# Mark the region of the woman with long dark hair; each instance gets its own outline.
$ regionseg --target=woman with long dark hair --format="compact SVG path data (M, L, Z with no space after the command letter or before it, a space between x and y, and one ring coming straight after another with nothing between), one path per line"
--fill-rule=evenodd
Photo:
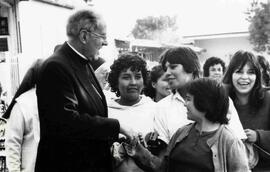
M261 80L261 75L260 66L254 54L250 52L246 51L237 51L233 56L227 69L223 82L227 85L230 97L233 101L239 116L241 122L245 130L247 137L246 141L254 145L254 149L258 149L259 157L259 161L257 165L254 169L254 171L259 171L270 170L270 128L270 91L263 87Z

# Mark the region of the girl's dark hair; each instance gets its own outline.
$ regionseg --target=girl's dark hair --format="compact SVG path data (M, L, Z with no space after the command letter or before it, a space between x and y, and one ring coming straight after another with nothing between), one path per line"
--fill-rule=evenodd
M156 91L154 87L153 89L152 83L156 83L158 80L165 72L163 69L161 65L156 65L158 66L154 66L150 72L150 74L148 75L150 75L148 80L147 83L146 87L144 91L145 95L151 97L152 99L155 98L156 94Z
M139 55L132 53L128 53L130 52L122 54L121 54L118 59L116 59L110 68L111 70L108 77L108 83L109 83L111 87L111 91L116 93L116 96L120 97L120 93L118 87L118 79L120 75L121 72L131 68L131 71L141 71L143 79L144 85L145 86L146 86L147 76L147 70L146 65L147 67L145 60L140 57Z
M227 70L225 74L223 79L223 83L226 84L229 92L229 94L233 101L235 102L236 98L235 89L232 82L232 77L233 73L237 70L242 70L242 69L246 64L250 64L253 69L254 69L256 76L256 80L254 86L251 91L248 102L252 107L259 108L262 104L264 93L262 85L261 76L260 66L257 60L255 55L252 53L247 51L239 50L233 56L227 68Z
M270 86L270 67L269 63L265 57L260 55L258 55L257 58L259 63L261 67L262 72L262 76L263 84L266 86Z
M196 53L191 48L185 47L175 47L177 48L172 48L165 51L160 57L160 62L165 72L166 70L166 62L168 62L171 64L181 64L186 72L188 73L192 73L194 78L198 78L200 74L200 65L198 57Z
M212 66L219 64L221 64L223 72L224 73L226 68L225 65L224 61L221 59L217 57L212 57L208 58L205 62L203 66L203 76L205 77L209 77L209 68Z
M223 85L215 80L208 78L199 78L194 80L187 84L187 93L191 94L194 98L194 105L199 111L204 112L206 113L205 118L212 122L216 123L217 122L221 124L227 124L228 122L227 115L229 104L229 99L225 89Z

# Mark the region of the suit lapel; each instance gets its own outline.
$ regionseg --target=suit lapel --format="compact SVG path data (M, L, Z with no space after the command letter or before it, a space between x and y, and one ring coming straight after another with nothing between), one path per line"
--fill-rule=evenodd
M82 61L83 59L66 44L68 43L65 43L63 48L65 49L65 53L70 57L69 60L70 63L72 68L73 68L75 76L79 81L81 85L86 91L89 95L95 104L97 105L99 104L95 102L99 100L100 100L105 108L106 110L106 115L107 113L107 105L105 97L101 88L93 72L93 71L90 70L90 74L88 77L86 70L86 66ZM96 82L96 87L94 86L92 82Z

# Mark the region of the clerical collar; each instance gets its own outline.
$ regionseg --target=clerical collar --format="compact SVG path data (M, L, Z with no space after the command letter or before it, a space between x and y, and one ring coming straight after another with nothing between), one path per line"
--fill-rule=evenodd
M68 46L73 50L81 57L86 60L89 61L86 57L79 52L71 45L67 42Z

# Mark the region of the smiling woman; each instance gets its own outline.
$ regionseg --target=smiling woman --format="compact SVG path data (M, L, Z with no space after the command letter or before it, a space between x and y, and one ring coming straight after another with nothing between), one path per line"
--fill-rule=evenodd
M146 66L146 62L142 58L135 54L127 53L123 54L112 64L108 79L112 91L116 93L119 98L113 99L108 99L108 117L118 119L121 125L127 125L133 129L136 133L140 133L141 137L145 137L146 134L152 131L153 127L153 112L152 112L155 108L155 103L148 97L141 95L143 89L146 83L147 71ZM137 166L133 159L129 157L122 151L122 156L115 159L122 159L121 164L117 166L118 163L115 164L115 171L141 171L140 167ZM117 155L121 154L121 149L118 149L113 152ZM119 143L115 143L114 145L121 143L119 139Z
M120 104L125 105L132 105L138 102L140 98L139 94L140 95L146 83L147 77L147 72L146 63L142 58L137 55L129 53L125 53L127 54L122 54L118 59L114 61L113 65L111 67L111 71L108 78L108 81L111 87L112 91L116 93L116 96L120 97L119 102L120 100Z
M246 143L250 143L261 149L257 150L264 150L259 152L259 161L257 165L254 169L256 171L266 171L270 170L270 145L270 120L269 116L270 112L270 91L262 86L260 66L254 54L250 52L246 51L237 51L233 56L231 60L226 73L223 81L228 87L229 94L234 103L239 116L241 122L245 130L247 137Z
M143 83L142 72L140 71L132 71L129 67L126 71L122 71L118 79L118 88L121 95L122 95L118 102L123 105L132 105L136 103L141 99L139 96L142 91L143 87Z

